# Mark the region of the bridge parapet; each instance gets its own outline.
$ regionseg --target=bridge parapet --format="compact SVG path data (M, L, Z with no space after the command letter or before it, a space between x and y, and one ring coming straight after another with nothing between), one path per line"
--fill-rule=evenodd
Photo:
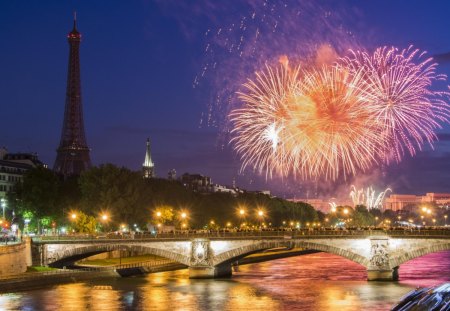
M388 234L356 235L308 235L290 234L282 234L271 232L270 236L257 235L221 237L196 236L182 237L139 239L130 240L126 239L91 239L66 241L62 240L41 240L34 243L35 257L39 260L33 264L54 265L81 259L97 253L126 249L161 256L188 266L191 278L206 277L215 277L231 275L231 264L243 257L253 253L273 248L298 248L318 250L338 255L360 264L368 269L368 280L396 279L398 266L408 260L433 252L450 249L450 235L402 236L398 237Z

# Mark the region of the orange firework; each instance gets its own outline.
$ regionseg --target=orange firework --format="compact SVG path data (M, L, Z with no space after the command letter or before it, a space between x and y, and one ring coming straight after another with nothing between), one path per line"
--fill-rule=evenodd
M250 164L260 172L265 171L269 177L274 172L281 176L298 175L306 178L324 176L335 180L342 170L344 174L355 173L359 169L367 169L375 160L375 150L380 144L379 135L375 132L365 105L362 104L361 90L357 86L360 75L351 75L334 67L324 67L319 70L314 69L302 70L298 67L292 70L284 66L273 69L268 66L266 72L258 73L255 81L250 81L244 85L247 89L247 93L239 93L240 99L245 103L243 108L232 111L230 118L234 125L232 142L243 161L243 169Z

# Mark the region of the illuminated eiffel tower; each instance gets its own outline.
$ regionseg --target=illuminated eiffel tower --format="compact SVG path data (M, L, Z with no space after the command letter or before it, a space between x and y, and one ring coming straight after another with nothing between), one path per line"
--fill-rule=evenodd
M57 156L54 165L54 171L65 177L77 175L91 166L90 154L90 150L87 145L85 136L82 107L81 92L79 49L81 40L81 36L76 27L76 13L74 19L73 29L68 35L68 40L70 48L69 57L68 74L64 118L60 143L57 152Z

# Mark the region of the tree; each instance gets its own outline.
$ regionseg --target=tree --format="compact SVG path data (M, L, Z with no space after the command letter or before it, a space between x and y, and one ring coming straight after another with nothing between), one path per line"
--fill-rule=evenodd
M143 199L146 194L146 186L140 173L131 171L125 168L120 168L111 164L106 164L98 167L94 167L89 170L82 173L79 180L82 197L82 210L97 213L103 211L107 211L111 215L111 219L117 223L138 223L141 225L149 219L149 211L142 206L145 206Z
M59 191L60 181L57 175L52 171L43 167L36 167L26 172L23 178L23 182L17 184L16 191L16 201L21 203L18 206L18 212L21 216L27 211L32 213L35 216L32 221L36 221L39 229L40 223L40 219L56 215L58 210Z
M91 234L96 232L97 225L98 223L96 218L92 216L86 214L82 212L78 212L76 218L76 219L73 224L73 228L76 232L81 233L89 233Z
M155 211L153 214L153 221L157 224L172 224L172 223L174 219L174 209L172 206L168 205L163 205L156 207Z
M357 205L354 212L352 216L352 220L350 223L351 226L361 227L365 227L373 225L375 220L373 215L369 213L365 205Z

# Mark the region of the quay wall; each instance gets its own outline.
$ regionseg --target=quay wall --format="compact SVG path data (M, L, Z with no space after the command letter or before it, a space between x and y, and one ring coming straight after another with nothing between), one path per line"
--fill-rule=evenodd
M26 272L28 264L29 265L31 260L30 255L30 246L28 240L19 244L1 245L0 248L0 278L20 274Z

